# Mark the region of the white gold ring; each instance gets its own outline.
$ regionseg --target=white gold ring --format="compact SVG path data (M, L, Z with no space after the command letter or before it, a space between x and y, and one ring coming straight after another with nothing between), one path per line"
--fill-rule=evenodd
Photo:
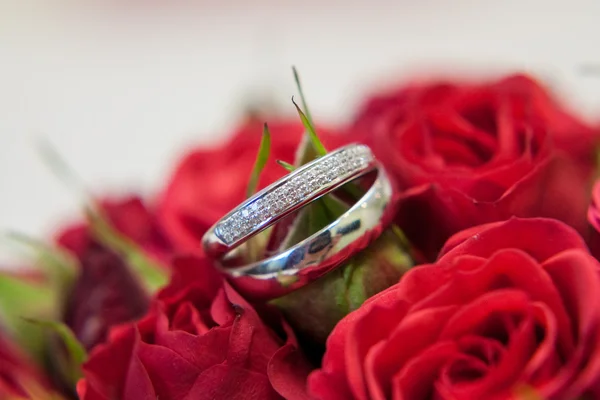
M315 280L367 245L379 235L394 215L393 188L384 169L375 159L367 145L351 145L339 149L307 164L284 177L247 200L216 223L203 237L203 243L206 254L216 259L219 269L229 276L229 280L239 291L256 300L266 300L286 294ZM346 212L321 230L275 255L251 264L236 266L224 265L227 255L251 237L322 196L335 190L347 183L375 171L377 175L369 190Z

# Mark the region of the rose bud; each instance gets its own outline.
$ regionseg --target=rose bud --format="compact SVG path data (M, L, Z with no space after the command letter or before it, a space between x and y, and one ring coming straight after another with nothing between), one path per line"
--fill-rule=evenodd
M600 130L592 128L568 113L540 84L525 76L512 76L501 80L478 84L433 82L414 85L379 95L367 102L357 117L352 130L353 139L370 144L376 155L390 170L400 187L405 189L397 221L409 240L433 260L447 238L459 230L482 223L506 219L514 215L523 217L542 216L560 219L583 233L586 228L585 214L595 162L595 150L600 142Z
M146 313L149 303L149 296L139 280L119 255L103 246L92 242L80 256L80 270L77 278L69 293L64 314L64 321L71 329L83 346L88 349L105 340L109 327L137 319Z
M398 284L374 296L338 324L328 339L322 368L309 376L309 390L315 399L449 399L505 399L512 398L559 399L600 398L600 264L589 253L582 238L571 228L559 221L548 219L515 219L475 227L457 234L449 239L436 263L415 268L406 273Z
M194 150L183 157L172 176L159 204L159 218L177 250L185 252L199 252L202 236L215 222L245 199L250 174L253 168L263 129L263 123L252 120L242 125L225 143L213 148L202 147ZM257 189L263 188L286 174L286 170L277 164L276 160L293 161L304 132L304 126L297 120L277 120L268 122L271 132L271 156L261 174ZM344 139L325 131L320 133L324 142L333 146Z
M64 320L84 347L88 350L105 339L109 328L114 325L134 320L144 315L148 308L149 300L148 285L154 285L143 278L154 278L143 274L142 270L135 270L130 260L147 254L156 259L166 259L170 249L168 242L157 226L153 216L145 207L138 197L130 197L123 200L109 200L101 202L102 217L92 215L87 223L67 229L57 237L57 243L75 254L79 263L79 272L72 287L68 291ZM152 275L160 268L160 263L154 263L149 258L143 262ZM145 251L134 256L128 253L132 249L126 240ZM166 277L166 270L161 278Z
M331 272L308 285L280 298L273 301L282 311L296 332L302 335L302 339L318 347L323 344L334 327L344 316L357 309L370 297L396 283L403 273L413 266L413 260L410 255L409 249L403 243L403 238L392 230L385 230L377 240L364 249L355 249L356 255L345 261Z
M89 360L84 364L84 379L78 383L78 393L81 400L119 399L123 400L203 398L224 399L304 399L304 380L308 370L296 348L295 341L290 329L283 325L282 329L287 338L283 339L265 325L254 309L227 284L207 260L193 257L183 257L174 261L174 273L170 284L159 293L148 315L138 322L113 329L107 343L99 345L91 352Z
M167 281L168 271L160 259L167 259L169 250L168 243L161 236L149 213L138 199L127 198L123 201L103 201L99 210L89 211L88 221L70 228L57 235L58 249L53 249L25 238L18 239L29 245L38 253L38 261L34 264L38 271L39 279L33 281L0 276L0 284L10 285L7 294L15 294L8 299L9 305L0 300L0 310L8 322L8 326L21 338L28 350L44 362L53 382L67 394L72 394L86 352L105 340L111 326L135 320L143 316L148 309L150 293Z

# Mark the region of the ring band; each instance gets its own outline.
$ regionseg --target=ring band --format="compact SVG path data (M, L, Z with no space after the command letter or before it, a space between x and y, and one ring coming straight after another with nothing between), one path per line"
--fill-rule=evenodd
M279 254L248 265L232 267L219 265L219 269L228 275L233 286L248 297L257 300L267 300L281 296L308 284L331 270L341 262L365 247L381 233L393 216L393 187L384 169L373 157L368 146L352 145L340 149L310 163L288 175L259 193L238 207L213 226L205 235L203 241L205 249L220 262L222 257L249 238L297 209L353 180L377 169L377 177L367 192L347 211L327 226ZM302 198L293 197L288 206L281 207L279 213L275 212L264 219L256 219L243 212L256 201L274 193L281 193L278 188L292 189L307 181L316 181L317 185L304 186ZM227 225L222 224L238 215L254 221L238 233L228 233L222 226L236 226L231 222Z
M268 300L279 297L296 290L316 280L333 269L348 258L366 247L381 234L394 216L393 188L384 169L380 165L376 180L364 196L352 207L335 221L319 231L281 253L252 264L240 267L219 267L220 270L228 275L230 283L241 293L254 300Z
M373 155L367 146L354 144L339 149L304 165L256 194L237 207L221 219L207 231L203 238L204 253L214 258L218 259L237 247L254 235L274 224L288 215L316 199L334 190L357 177L375 168Z

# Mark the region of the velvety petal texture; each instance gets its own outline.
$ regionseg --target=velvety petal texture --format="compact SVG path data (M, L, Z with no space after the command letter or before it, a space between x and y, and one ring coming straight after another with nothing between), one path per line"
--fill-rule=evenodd
M309 379L309 391L317 399L359 399L363 400L400 399L512 399L528 393L533 398L556 399L599 398L600 380L600 264L589 253L581 237L571 228L555 219L514 219L475 227L457 234L448 241L437 263L413 268L394 286L368 300L363 306L340 322L329 338L322 368L312 373Z
M398 89L369 100L358 115L352 130L353 140L359 140L371 145L377 157L388 167L400 187L406 188L397 221L412 242L433 261L444 242L451 234L468 227L517 216L522 217L550 217L560 219L583 233L586 227L585 216L595 164L595 150L600 142L600 130L588 126L566 112L542 85L528 77L518 74L500 80L481 83L449 83L431 82ZM435 224L426 223L435 219Z
M258 313L226 283L207 260L189 256L174 260L174 274L170 285L160 292L149 313L138 323L119 327L113 330L107 343L96 346L84 367L85 379L78 384L78 391L82 400L190 399L282 399L305 399L306 395L303 385L309 370L297 347L292 332L284 325L285 336L281 337L265 325Z

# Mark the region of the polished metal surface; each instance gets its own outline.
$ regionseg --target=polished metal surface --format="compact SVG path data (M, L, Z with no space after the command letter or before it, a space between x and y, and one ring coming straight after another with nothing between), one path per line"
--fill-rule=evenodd
M346 183L375 169L376 162L369 148L363 145L353 144L341 148L302 166L256 194L237 207L221 219L207 231L203 238L203 246L206 254L215 259L219 259L245 242L253 236L318 198L335 190Z
M243 294L255 300L269 300L286 294L312 282L333 269L346 259L364 248L380 235L394 215L393 188L384 169L380 165L377 178L372 186L362 198L343 215L323 229L279 254L252 264L240 267L221 267L220 269L227 274L232 285Z
M213 258L219 269L229 277L229 282L248 298L264 301L282 296L312 282L333 269L349 257L361 250L378 237L393 217L395 211L394 190L385 170L374 158L369 148L363 145L349 145L303 166L253 196L217 222L204 236L203 243L206 254ZM371 186L355 204L337 219L322 229L278 254L248 265L229 265L238 248L251 237L319 198L334 191L350 181L363 177L371 172L377 175Z

